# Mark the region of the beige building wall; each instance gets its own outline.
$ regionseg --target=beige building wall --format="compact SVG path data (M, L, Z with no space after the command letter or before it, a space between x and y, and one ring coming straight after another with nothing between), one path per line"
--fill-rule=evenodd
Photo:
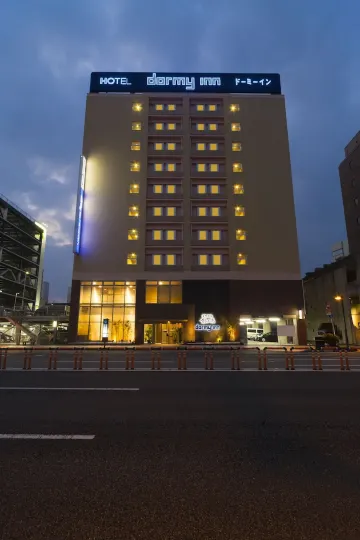
M237 95L165 94L133 95L89 94L87 98L83 151L87 164L81 248L81 255L75 256L73 280L210 279L255 280L300 280L300 270L284 96ZM181 137L182 145L181 159L182 173L173 176L182 180L183 192L179 199L183 206L183 216L173 219L173 224L183 228L183 239L175 243L174 250L181 252L184 267L148 269L145 259L146 217L148 170L148 125L149 105L153 100L182 101L181 115L178 110L171 115L182 120L182 129L172 135ZM218 112L204 115L224 124L221 132L212 136L215 141L218 136L225 141L225 171L223 182L226 186L226 193L220 197L227 210L226 217L205 220L210 226L220 224L227 229L226 240L216 244L228 253L229 261L227 266L194 269L193 258L194 245L191 240L191 225L201 220L191 214L191 140L191 118L205 116L193 112L192 102L209 102L212 98L223 105ZM235 232L239 228L247 230L246 241L236 241ZM133 228L139 230L139 240L128 241L128 230ZM245 206L245 217L235 217L234 207L239 204ZM128 217L129 208L132 204L139 207L139 218ZM247 265L240 266L236 263L239 251L247 255ZM236 182L244 185L244 195L234 195L233 186ZM137 265L127 265L127 253L137 253ZM130 183L140 184L140 194L129 194ZM130 164L134 161L140 162L140 172L130 172ZM232 141L241 142L242 152L232 152ZM243 165L243 172L235 173L232 168L235 161ZM141 143L141 151L131 151L132 141ZM142 122L142 131L133 131L132 122ZM142 112L132 111L134 101L142 104ZM230 131L233 122L241 124L241 132ZM234 112L230 111L230 104L238 104L241 110ZM200 158L214 159L213 153L206 152ZM205 200L212 201L210 194ZM198 178L198 172L192 176Z

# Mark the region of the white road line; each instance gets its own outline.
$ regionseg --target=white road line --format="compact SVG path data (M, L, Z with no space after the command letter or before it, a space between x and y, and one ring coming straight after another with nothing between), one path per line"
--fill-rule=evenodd
M139 388L92 388L70 387L0 387L0 391L12 390L19 391L77 391L139 391Z
M95 435L68 435L46 434L0 434L0 439L19 439L26 440L24 439L31 440L93 440L95 437Z

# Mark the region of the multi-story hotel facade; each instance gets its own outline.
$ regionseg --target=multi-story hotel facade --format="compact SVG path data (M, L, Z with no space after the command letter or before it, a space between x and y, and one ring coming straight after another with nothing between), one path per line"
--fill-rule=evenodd
M211 74L93 73L87 99L74 240L74 260L71 307L70 341L99 341L104 337L116 342L169 343L183 341L239 339L249 325L268 331L284 326L289 343L301 341L299 315L303 307L302 291L285 106L278 75Z

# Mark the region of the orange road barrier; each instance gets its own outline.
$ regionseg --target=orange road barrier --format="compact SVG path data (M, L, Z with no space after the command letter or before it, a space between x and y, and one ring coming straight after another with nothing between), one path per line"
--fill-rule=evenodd
M205 369L208 370L208 369L213 370L214 368L213 356L213 352L211 351L205 351Z
M130 369L134 371L135 350L126 350L126 365L125 369L128 370Z
M231 351L231 370L235 370L235 366L236 364L236 369L239 370L241 369L240 364L240 351L238 350L235 350Z
M292 351L288 352L290 353L286 352L285 363L286 370L292 369L290 370L295 370L294 359L294 355Z
M178 370L187 370L187 352L185 351L178 351L177 357L178 363Z
M74 365L73 369L76 370L82 370L83 354L83 348L75 348L74 351Z
M161 368L161 358L160 351L151 350L151 369L154 370L155 368L156 365L159 371Z
M0 348L0 369L2 370L6 370L7 364L7 357L8 349L6 348Z
M57 368L57 364L58 348L51 348L53 349L49 349L48 368L48 370L54 369L55 371Z
M259 348L258 353L258 370L267 370L267 357L266 350L265 348L262 352Z
M320 370L322 370L323 369L322 364L322 359L320 353L317 351L312 351L312 367L313 371Z
M104 348L101 348L100 351L100 370L104 370L102 369L108 370L108 349Z
M31 370L32 358L32 353L33 349L31 348L24 348L24 357L23 370Z
M346 369L348 372L350 369L350 365L349 360L348 351L344 350L340 350L339 354L340 360L340 368L342 371Z

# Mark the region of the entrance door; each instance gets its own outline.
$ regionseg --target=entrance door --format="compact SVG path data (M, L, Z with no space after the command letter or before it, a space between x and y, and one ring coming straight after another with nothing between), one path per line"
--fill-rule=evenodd
M174 323L168 322L166 323L144 324L144 343L163 344L176 344L182 342L182 323Z

